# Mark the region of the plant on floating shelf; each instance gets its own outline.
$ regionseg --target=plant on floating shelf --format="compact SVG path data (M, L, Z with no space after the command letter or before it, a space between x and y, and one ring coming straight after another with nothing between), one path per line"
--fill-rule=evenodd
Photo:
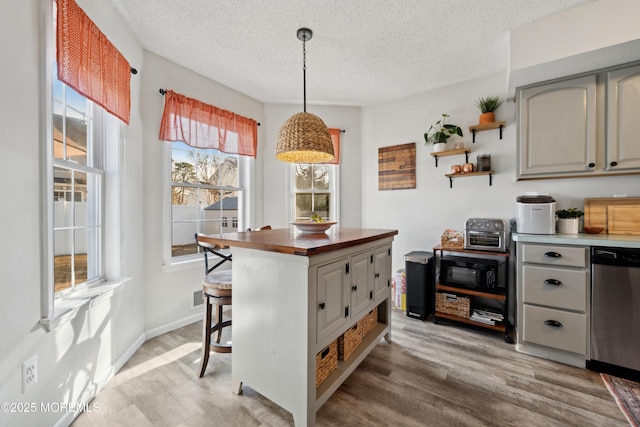
M452 124L446 124L445 122L449 115L443 112L442 118L435 123L431 125L427 132L424 134L425 144L431 143L436 144L442 143L446 143L449 138L453 135L463 136L462 130L459 126Z
M585 214L581 211L574 208L570 208L568 209L556 210L556 216L561 219L575 218L579 218Z
M481 114L479 118L479 124L486 124L491 123L495 121L495 110L504 102L503 99L498 96L489 96L487 97L481 98L476 101L475 104L480 110Z

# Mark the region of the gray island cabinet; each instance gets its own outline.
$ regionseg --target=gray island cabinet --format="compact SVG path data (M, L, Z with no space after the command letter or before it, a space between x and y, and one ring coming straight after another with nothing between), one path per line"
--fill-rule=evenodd
M391 278L391 246L396 230L340 228L335 227L325 233L304 234L294 229L263 230L258 233L243 232L204 237L205 242L231 247L233 259L233 320L232 385L234 393L241 394L243 383L292 413L296 426L314 426L316 412L378 343L382 337L390 342ZM377 307L377 322L346 360L339 360L336 368L316 388L316 356Z

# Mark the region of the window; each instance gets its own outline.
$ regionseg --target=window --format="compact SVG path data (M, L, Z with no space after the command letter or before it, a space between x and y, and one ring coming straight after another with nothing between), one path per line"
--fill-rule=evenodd
M296 221L305 220L309 220L312 213L315 213L325 220L338 220L338 199L337 195L338 165L322 164L293 164L292 169L293 207L292 219Z
M203 149L191 147L183 142L171 142L171 157L170 161L171 179L171 258L198 254L198 249L194 237L195 233L216 234L238 231L243 218L243 190L240 184L241 169L243 164L243 156L228 154L212 149Z
M50 147L48 158L49 178L52 197L48 203L52 226L50 233L53 271L52 280L54 293L72 289L83 284L100 280L103 275L102 269L103 227L104 163L104 111L86 98L58 80L54 54L48 61L51 65L51 90ZM55 32L55 2L51 21ZM56 39L52 34L50 43Z

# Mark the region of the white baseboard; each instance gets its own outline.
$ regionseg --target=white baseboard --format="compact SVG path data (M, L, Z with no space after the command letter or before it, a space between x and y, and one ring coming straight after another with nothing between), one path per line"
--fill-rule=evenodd
M108 372L101 379L95 379L95 382L84 391L78 400L80 406L86 407L90 408L89 402L94 398L115 375L133 355L145 341L145 334L141 334L132 344L113 364ZM68 427L81 412L66 412L54 425L54 427Z
M203 316L202 311L199 309L197 313L190 316L168 324L146 331L145 332L145 339L148 340L155 337L174 330L196 322L202 320Z

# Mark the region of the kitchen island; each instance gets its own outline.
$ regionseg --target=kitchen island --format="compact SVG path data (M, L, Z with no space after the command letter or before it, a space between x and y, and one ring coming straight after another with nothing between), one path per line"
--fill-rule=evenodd
M231 247L233 259L233 320L232 385L234 393L240 394L244 383L293 414L296 426L314 425L316 412L384 336L390 342L391 256L392 240L398 231L334 227L325 233L303 233L290 228L206 236L202 240L218 245ZM316 364L341 335L359 323L366 316L377 312L377 321L346 360L337 361L337 367L316 387Z

